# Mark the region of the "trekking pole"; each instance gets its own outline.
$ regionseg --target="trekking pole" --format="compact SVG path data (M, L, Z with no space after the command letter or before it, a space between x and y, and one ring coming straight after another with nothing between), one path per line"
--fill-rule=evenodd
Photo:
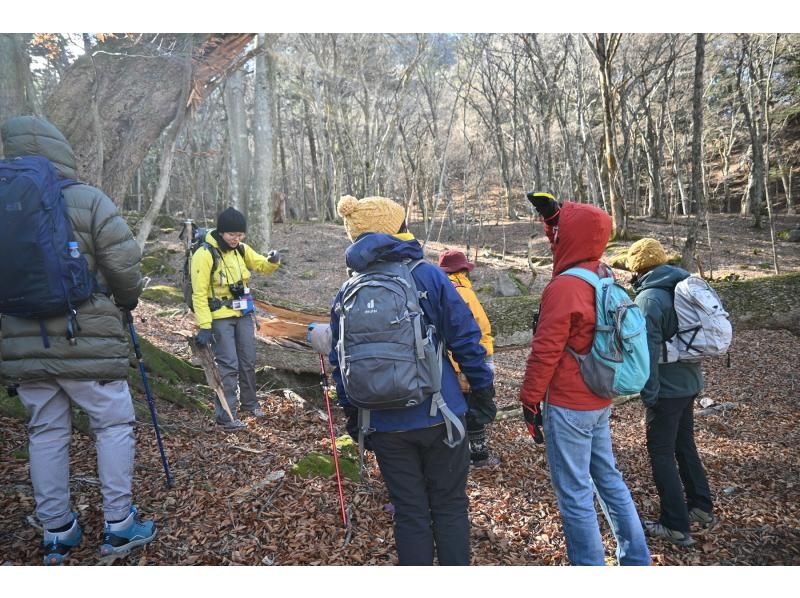
M343 524L345 528L349 527L344 500L342 484L338 460L338 453L336 445L330 401L329 397L329 393L323 355L319 352L320 368L320 382L322 386L326 404L329 421L329 426L332 444L332 449L336 474Z
M133 324L133 318L130 310L124 309L123 314L128 324L130 333L134 347L135 354L137 359L149 408L154 426L156 437L161 459L165 474L167 487L170 488L174 485L171 477L156 415L154 403L151 396L149 385L145 371L143 359L138 340Z

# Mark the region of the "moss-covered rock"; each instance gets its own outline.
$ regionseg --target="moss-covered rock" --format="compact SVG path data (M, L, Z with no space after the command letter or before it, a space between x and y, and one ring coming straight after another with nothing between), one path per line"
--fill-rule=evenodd
M783 328L800 334L800 306L797 299L800 295L800 272L778 276L769 276L746 280L726 281L712 281L710 285L717 290L734 325L752 329L765 328ZM539 304L540 298L537 294L526 296L488 299L483 304L492 326L497 345L524 344L530 340L533 315Z
M157 348L146 339L140 337L139 342L146 370L166 379L171 382L180 382L198 384L206 382L202 369L193 366L186 361L170 353Z
M533 316L539 305L540 295L524 295L515 297L502 297L489 299L483 302L484 309L491 324L496 346L513 345L521 345L529 343L531 338Z
M335 475L335 466L332 454L324 454L312 452L293 465L291 472L295 475L302 478L321 477L329 477ZM338 462L341 475L353 481L359 481L359 467L357 461L350 458L340 457Z
M800 272L776 276L769 276L737 281L715 281L710 283L718 293L735 326L752 329L786 329L800 335L800 305L797 300L800 295Z
M144 289L141 296L145 299L162 305L166 305L170 306L183 304L184 300L182 291L175 287L167 285L154 285Z
M170 275L175 273L175 269L168 263L170 262L164 260L162 256L150 255L142 257L141 264L141 268L142 274L146 276L163 275Z

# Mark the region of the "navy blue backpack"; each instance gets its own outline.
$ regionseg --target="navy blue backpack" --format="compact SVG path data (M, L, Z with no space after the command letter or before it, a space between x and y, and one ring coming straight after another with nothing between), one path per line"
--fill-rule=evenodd
M26 156L8 160L0 160L0 313L27 319L42 319L69 314L67 336L74 345L77 307L90 298L96 287L95 279L84 256L80 254L63 202L62 189L77 182L61 177L52 162L41 156ZM42 322L42 336L45 346L49 345Z

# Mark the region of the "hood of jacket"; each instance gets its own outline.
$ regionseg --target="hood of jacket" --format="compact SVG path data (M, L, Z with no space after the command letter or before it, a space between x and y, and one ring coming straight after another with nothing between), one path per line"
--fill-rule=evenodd
M347 267L357 272L362 271L371 264L379 260L388 261L401 261L405 259L417 260L424 257L422 248L418 241L412 237L406 240L384 233L367 233L360 236L345 252L345 259Z
M690 275L686 270L675 266L665 264L656 267L637 278L632 281L632 286L637 294L645 290L657 288L672 292L676 284Z
M586 204L580 204L566 201L561 208L559 218L557 235L553 244L553 257L554 261L553 272L554 276L573 266L583 262L599 260L604 252L612 231L612 222L610 216L602 209Z
M53 162L61 174L68 178L77 179L77 167L73 149L62 133L51 123L45 119L34 116L17 116L7 120L0 129L6 158L12 158L31 155L41 155Z

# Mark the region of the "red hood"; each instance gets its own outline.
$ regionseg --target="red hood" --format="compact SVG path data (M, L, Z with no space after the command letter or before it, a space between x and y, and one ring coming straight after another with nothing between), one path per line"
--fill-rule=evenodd
M603 210L592 205L569 202L565 202L561 208L559 217L558 226L557 242L552 244L554 264L553 271L554 276L570 267L582 262L599 260L604 252L612 231L612 221L609 215Z

